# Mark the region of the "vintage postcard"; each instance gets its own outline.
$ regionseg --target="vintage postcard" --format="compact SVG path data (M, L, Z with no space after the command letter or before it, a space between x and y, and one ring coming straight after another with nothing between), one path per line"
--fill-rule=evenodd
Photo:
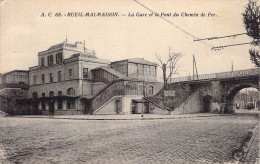
M0 163L147 163L259 163L259 123L260 103L259 99L260 33L260 2L256 0L151 0L80 0L76 1L66 0L0 0Z

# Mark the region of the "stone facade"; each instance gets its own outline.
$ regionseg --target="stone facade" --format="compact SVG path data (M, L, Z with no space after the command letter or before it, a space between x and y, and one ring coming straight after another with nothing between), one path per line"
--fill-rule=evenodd
M234 112L236 104L234 100L235 95L242 89L251 87L255 88L259 90L259 74L250 74L242 77L237 77L214 78L206 80L201 80L177 82L170 84L166 90L175 91L175 96L165 97L164 102L175 109L175 114L188 113L200 112L223 113L230 113ZM258 69L251 71L253 72L258 71Z
M25 99L28 98L29 82L28 77L29 71L25 70L14 70L3 74L1 74L0 79L1 83L0 84L0 110L9 114L9 115L20 114L30 114L30 107L28 101L21 101L21 99Z
M29 91L29 95L31 99L37 99L38 101L37 105L35 105L35 110L37 109L41 111L40 113L47 114L52 110L55 114L82 114L83 108L82 103L78 97L83 95L89 97L93 96L96 93L103 87L103 83L92 83L92 76L90 71L96 67L105 66L109 65L109 61L97 58L95 54L91 51L87 50L82 43L78 42L71 44L65 42L51 47L48 50L38 53L38 58L39 60L38 65L29 69L29 83L30 87Z
M156 69L157 65L151 62L141 59L126 59L126 69L118 69L121 65L123 61L114 62L111 65L109 61L97 58L95 53L85 48L82 42L77 42L74 44L64 42L59 44L52 46L47 50L38 53L38 65L29 68L29 97L31 102L31 108L39 114L131 114L131 104L133 99L140 99L145 95L153 95L158 92L162 87L161 83L156 82ZM123 86L119 86L124 88L123 94L113 95L115 91L107 91L113 89L118 90L115 83L121 79L125 79L130 82L123 82L132 85L129 89ZM132 63L135 63L136 69L136 79L129 74L130 68ZM128 91L131 87L134 92L134 83L142 83L141 89L138 84L138 94L136 95L132 92ZM133 79L138 81L132 83ZM122 72L122 70L126 70L128 72ZM142 69L142 73L137 71ZM100 98L100 101L95 100ZM113 85L113 87L108 86Z
M157 73L156 68L157 70L157 64L153 63L143 59L137 58L131 58L133 59L128 59L119 61L111 62L111 68L115 69L116 71L120 72L125 75L131 78L136 80L140 80L152 82L156 82L157 78Z
M29 71L25 70L14 70L0 75L0 89L7 88L20 88L26 90L30 89L29 88L29 75L28 77Z

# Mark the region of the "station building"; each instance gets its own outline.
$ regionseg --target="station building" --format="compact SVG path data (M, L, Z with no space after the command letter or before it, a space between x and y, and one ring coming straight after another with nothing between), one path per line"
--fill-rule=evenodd
M27 70L12 70L14 71L7 72L3 74L0 74L0 112L4 112L12 115L15 114L29 114L29 108L30 108L28 99L29 83L29 71Z
M29 71L27 70L12 70L14 71L7 72L3 74L0 74L0 89L7 88L14 88L29 89L29 75L28 77Z
M77 42L74 44L63 42L62 43L52 46L48 49L38 53L38 65L29 68L29 99L31 106L31 110L36 112L34 114L123 114L140 113L140 108L142 108L142 112L150 112L146 102L141 99L145 96L152 95L158 92L163 87L162 83L157 82L156 64L139 58L129 59L117 61L111 63L107 60L101 59L96 56L95 52L85 48L85 45L81 42Z

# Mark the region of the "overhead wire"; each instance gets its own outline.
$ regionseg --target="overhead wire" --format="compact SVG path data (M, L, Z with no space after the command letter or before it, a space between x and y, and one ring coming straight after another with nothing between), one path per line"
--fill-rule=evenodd
M219 37L214 37L199 39L193 41L209 40L220 39L230 37L238 36L248 34L246 33L239 33L241 34L236 34L223 36Z
M198 39L199 39L199 38L188 32L182 28L172 22L165 18L160 15L157 16L162 19L172 25L176 28L184 33L189 36L193 38L193 40ZM157 13L143 4L136 0L134 0L134 1L146 9L155 14L157 14ZM211 48L214 46L210 44L209 44L204 41L199 41L208 47Z
M241 43L237 44L227 45L222 46L212 47L213 51L215 49L223 49L224 47L228 47L240 45L251 44L253 42L248 42L250 43Z

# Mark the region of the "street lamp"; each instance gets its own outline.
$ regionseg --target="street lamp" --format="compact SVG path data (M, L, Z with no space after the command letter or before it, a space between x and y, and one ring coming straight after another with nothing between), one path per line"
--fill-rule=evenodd
M145 86L143 82L143 99L146 97ZM141 117L144 117L144 101L142 104L142 113Z

